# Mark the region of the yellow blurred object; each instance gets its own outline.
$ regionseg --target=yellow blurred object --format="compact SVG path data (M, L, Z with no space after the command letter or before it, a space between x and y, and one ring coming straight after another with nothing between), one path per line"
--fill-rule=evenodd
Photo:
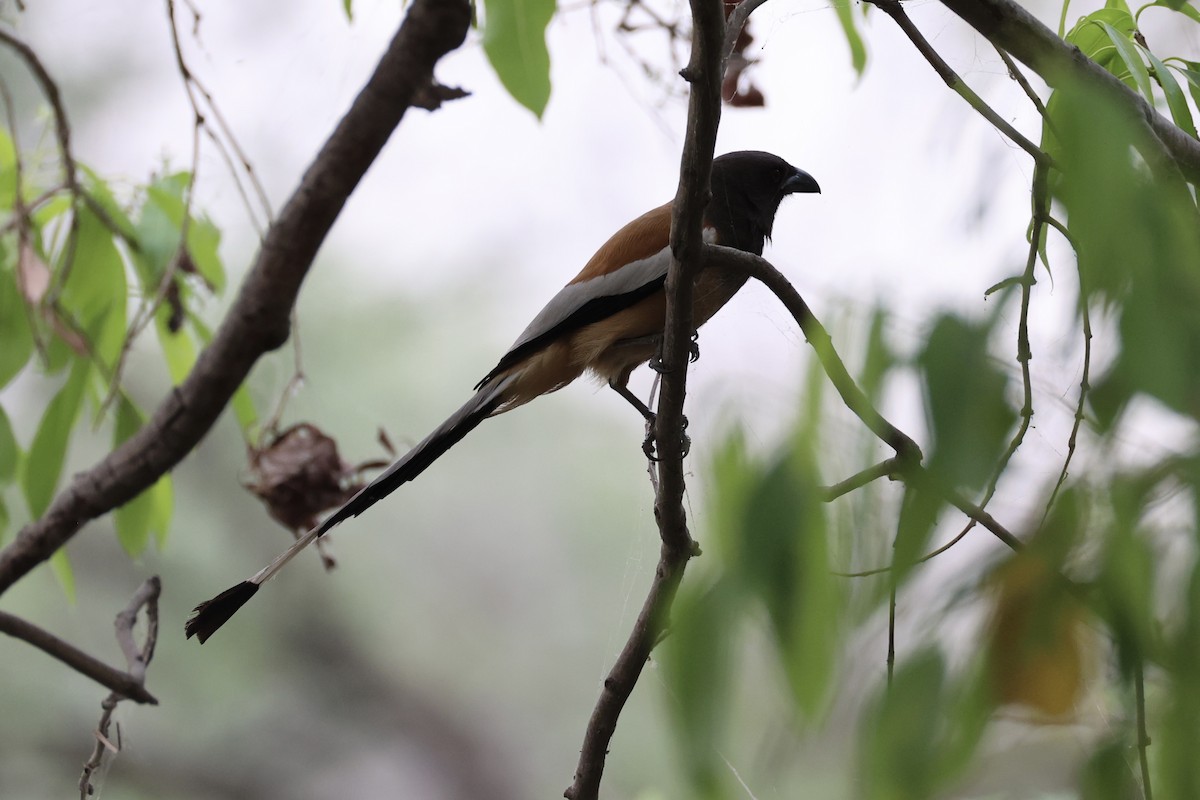
M1068 593L1060 575L1040 555L1024 552L1016 555L994 573L995 602L988 630L988 667L998 703L1022 705L1048 717L1047 721L1059 721L1074 710L1084 693L1089 669L1090 638L1083 607Z

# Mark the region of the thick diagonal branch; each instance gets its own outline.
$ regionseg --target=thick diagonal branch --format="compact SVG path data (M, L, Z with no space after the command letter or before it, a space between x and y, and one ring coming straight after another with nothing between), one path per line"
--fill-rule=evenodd
M943 4L959 16L994 45L1003 49L1035 71L1048 85L1057 88L1073 82L1100 90L1129 115L1148 127L1162 147L1189 182L1200 183L1200 142L1169 121L1116 77L1088 58L1076 47L1067 43L1013 0L942 0Z
M467 0L416 0L372 75L304 175L276 222L270 228L233 306L186 380L167 395L144 428L97 464L79 475L60 493L42 518L26 526L14 541L0 553L0 593L45 560L74 535L85 523L133 499L184 458L205 436L260 356L282 345L288 336L290 315L303 280L341 209L414 100L423 97L432 80L436 61L463 43L472 16Z

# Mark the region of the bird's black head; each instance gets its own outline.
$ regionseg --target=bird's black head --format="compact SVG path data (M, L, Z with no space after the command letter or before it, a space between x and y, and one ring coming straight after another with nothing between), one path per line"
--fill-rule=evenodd
M760 151L737 151L720 156L713 160L711 179L712 198L706 212L706 221L717 230L718 243L761 255L765 241L771 237L774 218L782 199L789 194L820 192L820 187L810 175L772 154Z

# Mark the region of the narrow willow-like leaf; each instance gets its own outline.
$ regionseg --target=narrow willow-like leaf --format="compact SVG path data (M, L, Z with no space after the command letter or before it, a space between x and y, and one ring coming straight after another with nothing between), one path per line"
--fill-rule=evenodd
M1101 21L1099 23L1116 49L1121 61L1129 72L1135 87L1139 90L1148 102L1153 103L1154 97L1149 72L1132 38L1119 31L1107 22Z
M50 402L40 422L24 462L23 489L32 519L41 517L49 506L58 485L71 433L78 418L91 366L85 359L77 359L66 382Z
M834 5L837 17L847 41L850 50L852 66L857 76L861 77L865 69L867 58L866 46L858 29L856 17L853 12L852 5L853 0L835 0Z

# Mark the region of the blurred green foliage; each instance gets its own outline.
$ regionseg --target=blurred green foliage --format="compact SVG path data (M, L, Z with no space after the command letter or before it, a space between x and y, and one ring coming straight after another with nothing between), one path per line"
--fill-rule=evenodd
M1107 707L1114 728L1092 742L1075 789L1083 798L1200 797L1200 726L1200 560L1196 560L1200 494L1200 217L1195 192L1138 115L1093 86L1060 81L1048 98L1041 146L1055 159L1046 183L1031 187L1040 240L1031 244L1045 269L1078 270L1077 326L1081 340L1091 313L1101 313L1114 326L1078 387L1079 420L1095 457L1068 469L1079 431L1061 445L1065 461L1045 486L1028 488L1021 550L983 569L969 591L973 603L988 610L977 644L945 652L927 636L896 645L905 655L877 681L877 699L861 714L857 795L866 798L929 798L952 791L987 736L1012 709L1046 722L1075 719L1087 701ZM729 645L732 614L746 624L762 609L775 640L779 698L791 703L798 720L812 719L857 628L843 612L868 597L877 618L888 613L887 598L830 575L831 544L856 535L830 508L819 487L844 478L845 450L827 443L835 409L813 404L810 389L786 447L765 460L748 452L741 434L732 434L711 466L722 567L701 601L687 599L678 608L679 641L668 646L669 663L688 664L693 679L671 683L681 702L710 710L675 716L700 796L738 797L704 766L702 750L729 735L719 728L731 715L714 697L736 693L738 655ZM1013 306L1003 306L983 320L949 312L931 321L908 359L896 359L885 345L878 313L860 362L863 387L878 402L889 375L917 377L923 390L928 453L920 481L902 471L893 476L909 483L899 505L875 507L867 520L894 519L892 567L884 578L901 594L919 574L932 532L954 515L951 494L988 498L1025 436L1002 357L1022 359L1022 347L1000 341L998 319ZM1137 21L1149 7L1178 13L1181 24L1200 23L1200 11L1190 2L1167 0L1132 9L1122 0L1112 0L1080 17L1065 38L1194 138L1200 77L1195 60L1150 51ZM1131 407L1147 400L1163 415L1193 431L1171 453L1134 467L1109 458L1129 432ZM1191 543L1184 580L1173 579L1156 541L1164 496L1192 509ZM849 4L838 8L858 71L866 59ZM1074 256L1054 255L1045 238L1059 230ZM1020 321L1031 325L1027 285ZM709 616L713 639L697 634Z

